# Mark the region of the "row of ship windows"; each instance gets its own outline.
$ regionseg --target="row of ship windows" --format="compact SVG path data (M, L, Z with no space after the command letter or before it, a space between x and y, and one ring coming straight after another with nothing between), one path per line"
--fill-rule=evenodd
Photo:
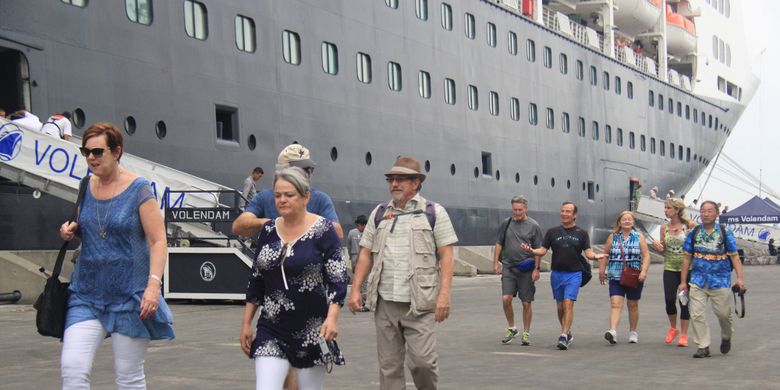
M731 68L731 50L730 45L726 43L718 37L713 35L713 58L724 64Z
M714 118L714 125L713 122L713 114L707 114L702 110L699 115L698 109L694 108L692 116L690 106L686 104L684 110L685 120L691 120L692 118L694 123L700 123L702 127L707 127L716 131L718 130L722 130L730 134L731 129L724 125L716 115ZM653 108L656 104L656 100L654 90L649 90L648 97L648 105ZM664 111L664 95L659 93L657 96L657 106L659 111ZM669 114L672 115L675 113L675 106L672 98L668 98L667 105ZM683 117L683 108L682 103L678 101L676 104L676 112L678 117Z
M719 11L723 15L727 17L730 17L730 0L706 0L706 3L712 6L715 10Z

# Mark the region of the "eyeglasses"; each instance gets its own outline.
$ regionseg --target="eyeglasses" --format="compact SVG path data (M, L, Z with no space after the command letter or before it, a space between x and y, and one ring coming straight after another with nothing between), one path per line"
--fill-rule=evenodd
M85 147L80 147L80 151L83 156L88 158L91 153L95 158L99 158L102 157L106 149L104 148L94 148L90 149Z
M391 183L395 181L400 182L406 181L410 181L414 179L413 177L409 176L390 176L385 178L388 183Z

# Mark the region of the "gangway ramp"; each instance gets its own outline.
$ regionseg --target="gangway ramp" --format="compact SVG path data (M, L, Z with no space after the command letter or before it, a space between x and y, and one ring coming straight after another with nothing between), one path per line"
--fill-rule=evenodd
M80 181L88 172L88 166L85 158L80 153L78 139L67 141L49 136L33 129L25 128L0 117L0 176L71 202L75 202ZM231 208L235 206L221 204L219 193L236 192L231 188L215 183L149 160L124 152L121 159L121 166L142 176L150 181L155 197L162 208ZM228 246L230 242L227 236L214 230L205 223L184 223L169 223L169 236L197 239L201 237L212 244L220 246Z

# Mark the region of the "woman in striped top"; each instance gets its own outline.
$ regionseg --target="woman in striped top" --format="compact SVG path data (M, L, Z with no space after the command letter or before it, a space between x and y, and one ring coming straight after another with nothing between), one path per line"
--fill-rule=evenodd
M623 211L618 216L613 231L606 240L604 252L609 254L608 262L600 261L599 268L599 277L602 284L609 284L609 291L611 306L609 318L610 322L610 328L605 334L605 339L611 344L617 344L617 329L620 319L624 300L627 299L627 303L629 315L629 343L638 343L638 335L636 331L639 317L638 303L647 274L650 262L649 252L646 240L635 228L635 220L631 211ZM635 288L628 288L619 284L624 265L640 270L639 280L641 284Z

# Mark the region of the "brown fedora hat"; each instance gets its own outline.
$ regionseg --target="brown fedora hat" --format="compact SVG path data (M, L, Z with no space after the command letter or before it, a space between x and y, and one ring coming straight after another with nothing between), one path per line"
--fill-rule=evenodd
M422 183L425 179L426 175L422 173L421 168L420 162L412 157L404 156L398 156L395 162L390 170L384 176L398 175L409 176L418 178Z

